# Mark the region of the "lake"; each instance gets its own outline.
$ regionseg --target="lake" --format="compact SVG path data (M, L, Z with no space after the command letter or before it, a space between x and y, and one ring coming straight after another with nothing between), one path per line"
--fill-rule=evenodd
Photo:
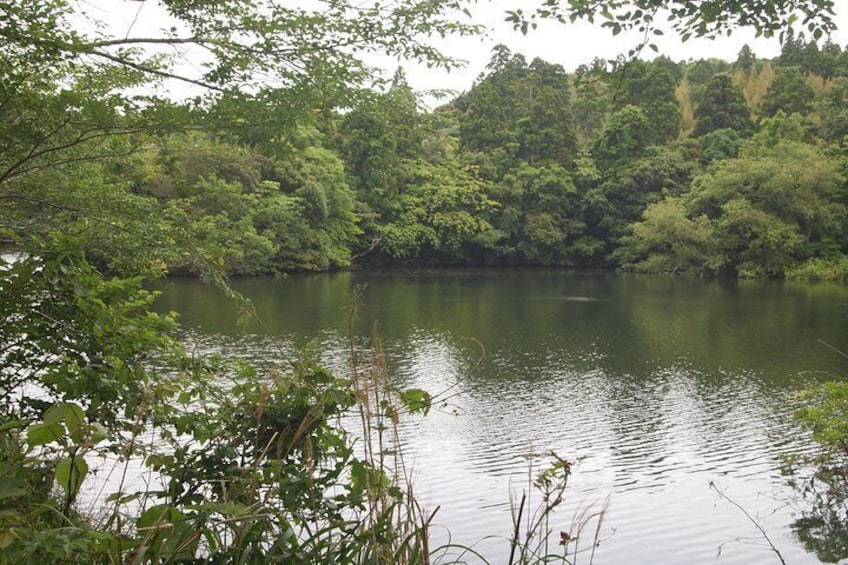
M848 349L848 285L685 279L547 270L464 270L460 271L346 273L234 280L232 286L254 302L266 327L238 330L234 308L214 289L192 280L169 280L160 307L179 311L188 338L200 347L265 363L278 358L275 337L302 346L314 341L326 364L345 372L351 297L357 287L364 287L353 334L367 336L374 321L382 331L393 376L400 386L422 387L442 399L426 417L411 416L401 424L414 485L425 506L435 510L434 545L450 541L474 547L494 564L508 561L511 500L527 489L529 473L539 472L549 451L576 462L565 504L551 525L557 538L559 531L574 532L573 517L608 503L594 564L646 563L659 564L701 563L748 564L780 563L753 522L715 489L743 508L764 530L789 564L820 563L819 558L801 543L791 525L806 507L780 473L780 455L812 450L807 434L791 421L798 389L846 373L848 360L834 349ZM594 522L583 537L592 540ZM589 563L585 552L576 562Z

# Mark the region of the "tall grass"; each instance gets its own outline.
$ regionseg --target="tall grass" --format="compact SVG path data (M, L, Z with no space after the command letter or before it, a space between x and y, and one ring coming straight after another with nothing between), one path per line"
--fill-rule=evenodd
M567 528L556 527L557 511L564 503L572 467L569 461L552 455L552 465L533 477L513 515L513 532L490 532L509 540L510 555L484 556L471 547L452 544L431 547L431 530L439 508L425 509L417 499L398 424L406 414L428 411L433 399L425 390L399 390L391 377L384 343L375 324L368 343L360 346L353 330L355 306L351 313L347 378L334 376L304 352L289 356L283 346L283 362L259 374L254 366L212 357L186 356L172 374L144 391L122 433L106 439L80 405L56 403L51 421L0 428L0 445L17 447L0 454L0 478L8 478L16 488L0 488L0 563L97 563L378 564L421 565L468 562L524 564L556 562L574 564L582 554L592 563L606 509L578 514ZM87 470L57 490L55 481L63 476L57 461L94 456L102 451L114 455L117 491L100 498L99 508L87 515L77 510L82 481L94 482ZM23 480L27 473L39 481Z

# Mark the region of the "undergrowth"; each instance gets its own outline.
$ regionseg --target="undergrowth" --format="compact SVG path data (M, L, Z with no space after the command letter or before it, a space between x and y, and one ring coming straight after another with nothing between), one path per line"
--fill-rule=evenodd
M0 384L4 389L0 426L0 563L54 563L421 564L486 560L469 546L430 547L430 529L439 508L425 510L417 500L405 461L397 424L407 413L427 413L433 398L422 389L398 390L390 377L383 343L375 327L368 344L359 345L351 332L348 375L337 377L303 351L292 355L281 345L278 365L260 370L244 362L190 354L179 343L173 316L151 314L152 294L141 289L139 280L106 280L78 255L71 255L48 264L34 257L12 264L0 287L3 323L0 327ZM579 553L593 559L605 510L584 513L567 529L555 528L553 517L564 500L572 463L555 456L551 467L536 476L514 511L509 563L576 563ZM250 304L231 293L248 316L255 316ZM15 297L45 297L35 304ZM594 520L594 532L585 529Z

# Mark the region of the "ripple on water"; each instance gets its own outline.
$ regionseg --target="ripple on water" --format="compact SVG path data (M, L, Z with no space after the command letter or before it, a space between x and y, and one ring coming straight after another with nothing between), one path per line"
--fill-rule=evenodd
M729 494L781 539L792 540L787 528L792 510L786 508L778 457L785 452L809 449L788 417L792 410L785 398L771 398L760 389L757 378L698 370L683 363L642 374L611 371L604 366L608 354L541 351L514 356L499 351L481 362L475 351L447 335L419 331L406 344L387 344L393 374L400 386L417 386L435 393L437 402L427 418L411 416L401 423L407 460L418 495L429 510L436 509L433 545L456 543L472 546L496 563L507 553L512 509L523 492L532 491L529 481L544 466L551 451L576 461L565 507L556 514L554 529L574 530L573 518L611 498L595 564L640 563L672 564L718 562L725 564L772 563L773 556L747 518L710 488L710 482L723 483ZM279 358L278 344L264 338L189 335L198 350L268 364L269 351ZM318 337L323 361L339 373L347 374L346 338L330 331ZM794 564L818 562L789 540L781 548Z
M796 430L783 419L766 417L775 406L767 406L748 383L737 381L703 382L713 377L675 366L640 379L626 375L610 376L600 369L581 372L562 366L549 368L537 379L517 378L463 384L452 401L460 410L427 418L408 428L410 448L420 459L423 480L429 484L433 502L441 501L440 517L451 525L454 540L475 541L496 531L505 536L510 531L509 492L515 498L528 489L528 476L542 468L545 452L552 450L571 458L586 456L576 465L569 494L576 502L562 513L564 530L569 523L566 516L609 495L612 501L603 532L602 551L596 556L595 563L643 562L660 563L705 563L720 557L720 563L768 563L773 557L756 529L734 506L722 500L709 484L726 480L736 490L732 493L777 531L786 533L787 511L780 497L786 497L777 468L777 456L794 443L787 433ZM449 373L432 356L417 367L426 374ZM789 551L802 563L817 562L801 549L790 545ZM477 547L497 552L497 540L485 539ZM662 547L644 546L647 539L662 539ZM784 439L775 446L768 437L775 433ZM776 493L769 499L762 492Z

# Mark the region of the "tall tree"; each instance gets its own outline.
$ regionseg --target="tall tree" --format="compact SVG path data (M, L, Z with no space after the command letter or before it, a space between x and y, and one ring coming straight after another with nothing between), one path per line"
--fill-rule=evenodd
M749 109L741 90L734 84L731 76L722 72L711 77L707 84L699 105L695 111L696 124L693 134L697 137L718 129L728 128L733 129L744 135L750 132L753 127Z
M750 73L756 61L756 56L748 44L746 43L739 51L735 64L746 73Z
M636 158L642 155L649 142L650 136L650 124L644 112L640 108L630 105L621 109L610 116L592 150L593 157L601 170L605 170L619 163Z
M679 103L675 96L675 88L677 81L674 74L665 63L647 63L640 60L630 60L622 59L616 62L610 77L616 90L615 99L617 108L620 109L628 105L639 107L652 125L647 142L654 144L663 143L678 137L681 113Z
M798 113L804 116L811 111L815 95L814 91L798 67L779 67L776 71L775 78L762 103L761 111L764 116L775 116L779 111L788 114Z

